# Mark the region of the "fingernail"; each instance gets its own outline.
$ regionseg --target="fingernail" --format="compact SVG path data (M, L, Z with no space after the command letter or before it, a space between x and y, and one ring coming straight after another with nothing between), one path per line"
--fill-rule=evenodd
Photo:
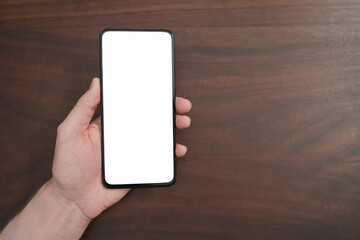
M189 120L188 123L188 127L190 127L191 123L191 118L188 116L187 116Z
M189 112L192 108L192 102L191 101L187 99L188 103L190 106Z
M89 89L92 90L94 87L96 83L97 79L95 78L94 77L92 81Z

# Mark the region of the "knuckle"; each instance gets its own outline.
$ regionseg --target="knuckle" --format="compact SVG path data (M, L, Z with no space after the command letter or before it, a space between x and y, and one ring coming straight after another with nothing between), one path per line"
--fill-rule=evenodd
M64 125L62 122L57 128L57 135L59 136L63 135L64 131Z

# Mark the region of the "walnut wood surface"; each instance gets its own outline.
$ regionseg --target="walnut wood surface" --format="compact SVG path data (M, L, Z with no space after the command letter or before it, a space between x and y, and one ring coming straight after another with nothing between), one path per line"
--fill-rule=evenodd
M170 28L175 36L177 94L192 99L192 128L177 133L178 141L189 146L187 158L178 160L178 181L172 188L135 189L123 200L106 211L90 224L82 239L359 239L360 235L360 16L360 2L353 0L311 0L295 1L277 0L213 1L209 0L147 1L83 1L1 0L0 8L0 226L4 227L8 220L51 175L51 168L57 126L65 117L81 94L87 89L93 76L98 76L98 33L105 28Z

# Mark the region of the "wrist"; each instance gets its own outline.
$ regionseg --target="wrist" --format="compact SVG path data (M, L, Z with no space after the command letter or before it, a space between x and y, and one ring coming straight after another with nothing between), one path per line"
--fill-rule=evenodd
M88 224L92 219L86 216L78 205L73 201L63 196L59 188L56 184L53 179L51 179L43 185L39 191L39 193L44 195L44 201L45 199L56 208L62 209L65 214L70 212L74 219L80 223Z
M85 230L90 221L82 212L80 208L74 202L67 199L61 195L54 182L50 180L42 186L37 193L26 206L6 227L1 234L0 239L79 239Z
M62 233L64 239L68 238L76 239L75 235L76 236L80 237L84 231L91 220L83 214L82 210L78 206L76 203L64 197L59 190L52 178L41 187L38 193L38 201L45 206L52 209L54 218L49 219L58 225L60 229L66 230ZM70 236L65 235L69 234Z

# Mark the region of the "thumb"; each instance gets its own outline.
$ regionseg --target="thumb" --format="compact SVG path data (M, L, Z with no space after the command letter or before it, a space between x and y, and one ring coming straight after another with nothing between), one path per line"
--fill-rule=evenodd
M71 130L81 130L87 128L97 107L100 102L100 87L99 78L94 78L91 84L89 89L83 94L74 107L68 115L62 124L66 129Z

